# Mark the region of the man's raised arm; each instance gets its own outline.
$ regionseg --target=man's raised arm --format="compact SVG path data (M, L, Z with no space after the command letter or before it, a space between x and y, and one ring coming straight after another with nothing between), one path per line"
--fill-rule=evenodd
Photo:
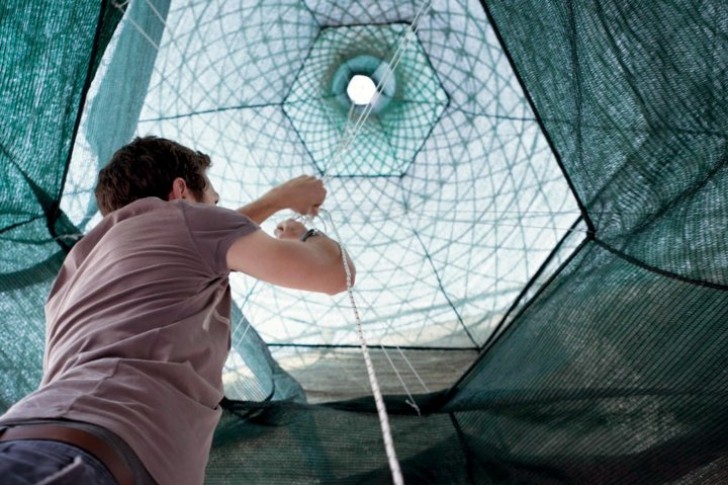
M311 235L300 222L289 220L278 225L276 232L277 240L260 230L239 239L229 248L227 255L228 267L232 270L242 272L261 280L280 286L303 290L325 293L332 295L347 290L347 278L342 259L341 250L337 242L320 233ZM347 254L346 259L350 270L352 286L355 278L355 267ZM300 239L305 235L310 235L304 240Z
M258 199L238 209L239 213L245 215L255 222L260 224L274 214L280 210L289 209L303 215L316 216L326 196L326 190L321 180L315 177L303 175L290 180L272 189Z

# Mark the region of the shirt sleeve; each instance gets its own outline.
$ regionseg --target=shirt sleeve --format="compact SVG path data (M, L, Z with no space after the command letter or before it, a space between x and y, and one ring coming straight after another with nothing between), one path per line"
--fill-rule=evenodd
M229 272L226 256L229 249L235 241L259 229L259 226L247 217L235 211L210 205L180 202L192 240L196 247L202 260L206 262L215 274L224 274Z

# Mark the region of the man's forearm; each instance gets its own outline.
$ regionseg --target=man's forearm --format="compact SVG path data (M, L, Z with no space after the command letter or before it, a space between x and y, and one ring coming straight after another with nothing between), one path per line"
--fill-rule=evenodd
M256 223L260 224L279 211L285 208L281 206L281 202L273 191L269 191L258 199L244 206L237 209L238 212L248 217Z
M287 181L270 190L260 198L238 209L238 212L247 216L255 222L259 224L281 210L290 209L300 214L316 216L320 207L326 196L326 191L321 180L315 177L303 175Z

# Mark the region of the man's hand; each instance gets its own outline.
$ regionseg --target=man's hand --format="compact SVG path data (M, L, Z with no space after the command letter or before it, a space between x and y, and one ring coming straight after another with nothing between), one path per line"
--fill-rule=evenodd
M237 211L247 216L255 222L260 224L278 211L285 209L290 209L300 214L314 216L318 215L319 209L326 197L326 190L321 180L315 177L303 175L290 180L272 189L260 198L241 208Z
M321 180L312 176L303 175L290 180L276 187L269 192L274 199L278 201L278 206L282 209L290 209L300 214L314 216L318 215L319 209L326 197L327 192Z
M307 230L305 226L301 223L292 219L287 220L279 223L274 232L275 236L279 239L299 240Z

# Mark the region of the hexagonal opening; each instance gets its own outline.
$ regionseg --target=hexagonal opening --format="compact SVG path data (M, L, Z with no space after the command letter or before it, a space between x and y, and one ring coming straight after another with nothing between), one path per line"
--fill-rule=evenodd
M447 106L448 98L418 41L410 36L407 24L351 26L324 29L317 38L306 61L283 104L283 108L310 154L317 171L322 175L336 177L399 177L406 173L425 140ZM370 101L354 102L348 93L349 86L357 76L364 81L368 78L376 89L375 95L369 94Z

